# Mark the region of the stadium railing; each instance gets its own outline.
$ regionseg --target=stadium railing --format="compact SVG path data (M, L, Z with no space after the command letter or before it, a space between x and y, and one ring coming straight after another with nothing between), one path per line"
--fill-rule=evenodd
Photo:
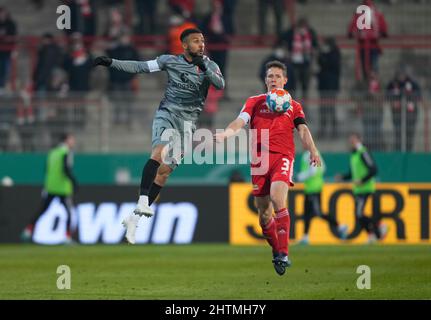
M102 131L107 127L103 125L104 118L103 97L92 97L87 93L70 93L65 96L57 96L53 94L46 94L42 96L33 96L23 92L19 94L0 97L0 151L31 152L42 152L46 151L58 142L62 134L66 132L80 133L85 131L89 143L84 143L80 146L80 150L93 150L102 151L106 144L103 140L107 133Z
M118 94L115 98L101 94L85 93L69 93L61 97L51 95L39 96L14 95L0 98L0 151L45 151L56 142L61 133L65 131L75 132L79 139L78 151L91 152L142 152L149 151L151 144L151 119L156 108L154 102L141 93L131 97L131 93ZM398 116L393 113L392 101L383 96L379 98L341 97L332 100L324 99L308 99L303 101L306 106L307 120L313 134L323 152L344 152L346 148L346 137L353 131L361 133L366 143L372 151L401 151L428 152L430 148L430 118L429 97L426 93L417 104L417 112L413 113L409 111L408 102L403 100L400 105L401 111ZM228 120L237 116L237 110L231 110L214 122L213 131L217 128L224 128ZM335 116L336 122L335 131L331 119ZM128 101L128 110L124 109L124 101ZM233 100L234 104L241 105L241 101Z

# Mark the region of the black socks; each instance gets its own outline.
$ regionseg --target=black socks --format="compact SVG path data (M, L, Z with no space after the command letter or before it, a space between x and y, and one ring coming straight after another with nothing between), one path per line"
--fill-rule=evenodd
M140 189L140 195L143 195L148 196L150 191L150 189L156 176L158 168L159 168L160 164L159 162L152 159L149 159L143 169L142 174Z
M163 187L155 183L154 182L151 186L148 196L149 205L151 205L157 197L160 192L160 191L162 188Z

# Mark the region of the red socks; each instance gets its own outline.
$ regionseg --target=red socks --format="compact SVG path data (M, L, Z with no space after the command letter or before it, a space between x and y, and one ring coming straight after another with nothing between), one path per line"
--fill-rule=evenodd
M278 241L278 252L288 255L288 245L290 226L290 218L288 210L284 208L277 211L276 212L275 222Z
M271 219L268 224L264 225L261 224L262 231L264 236L269 244L272 248L274 252L284 253L284 254L288 255L288 245L290 226L290 217L288 212L286 208L276 211L276 217Z
M269 244L272 248L273 252L278 252L278 242L276 230L276 223L273 217L266 225L261 225L262 231L264 236Z

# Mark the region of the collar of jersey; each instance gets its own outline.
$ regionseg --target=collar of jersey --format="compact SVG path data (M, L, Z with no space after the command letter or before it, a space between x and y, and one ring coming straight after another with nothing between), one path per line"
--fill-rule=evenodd
M185 62L189 63L187 64L192 64L192 62L189 62L186 58L184 54L181 54L181 56Z

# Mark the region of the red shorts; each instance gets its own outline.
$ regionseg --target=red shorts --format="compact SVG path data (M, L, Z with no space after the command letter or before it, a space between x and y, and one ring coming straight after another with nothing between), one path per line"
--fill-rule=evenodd
M285 155L279 153L275 153L269 152L269 164L268 169L264 174L254 175L252 173L253 195L256 196L265 196L270 194L270 187L272 182L279 181L284 181L290 186L294 185L292 180L293 172L293 166L294 160L289 158ZM252 171L254 166L252 164Z

